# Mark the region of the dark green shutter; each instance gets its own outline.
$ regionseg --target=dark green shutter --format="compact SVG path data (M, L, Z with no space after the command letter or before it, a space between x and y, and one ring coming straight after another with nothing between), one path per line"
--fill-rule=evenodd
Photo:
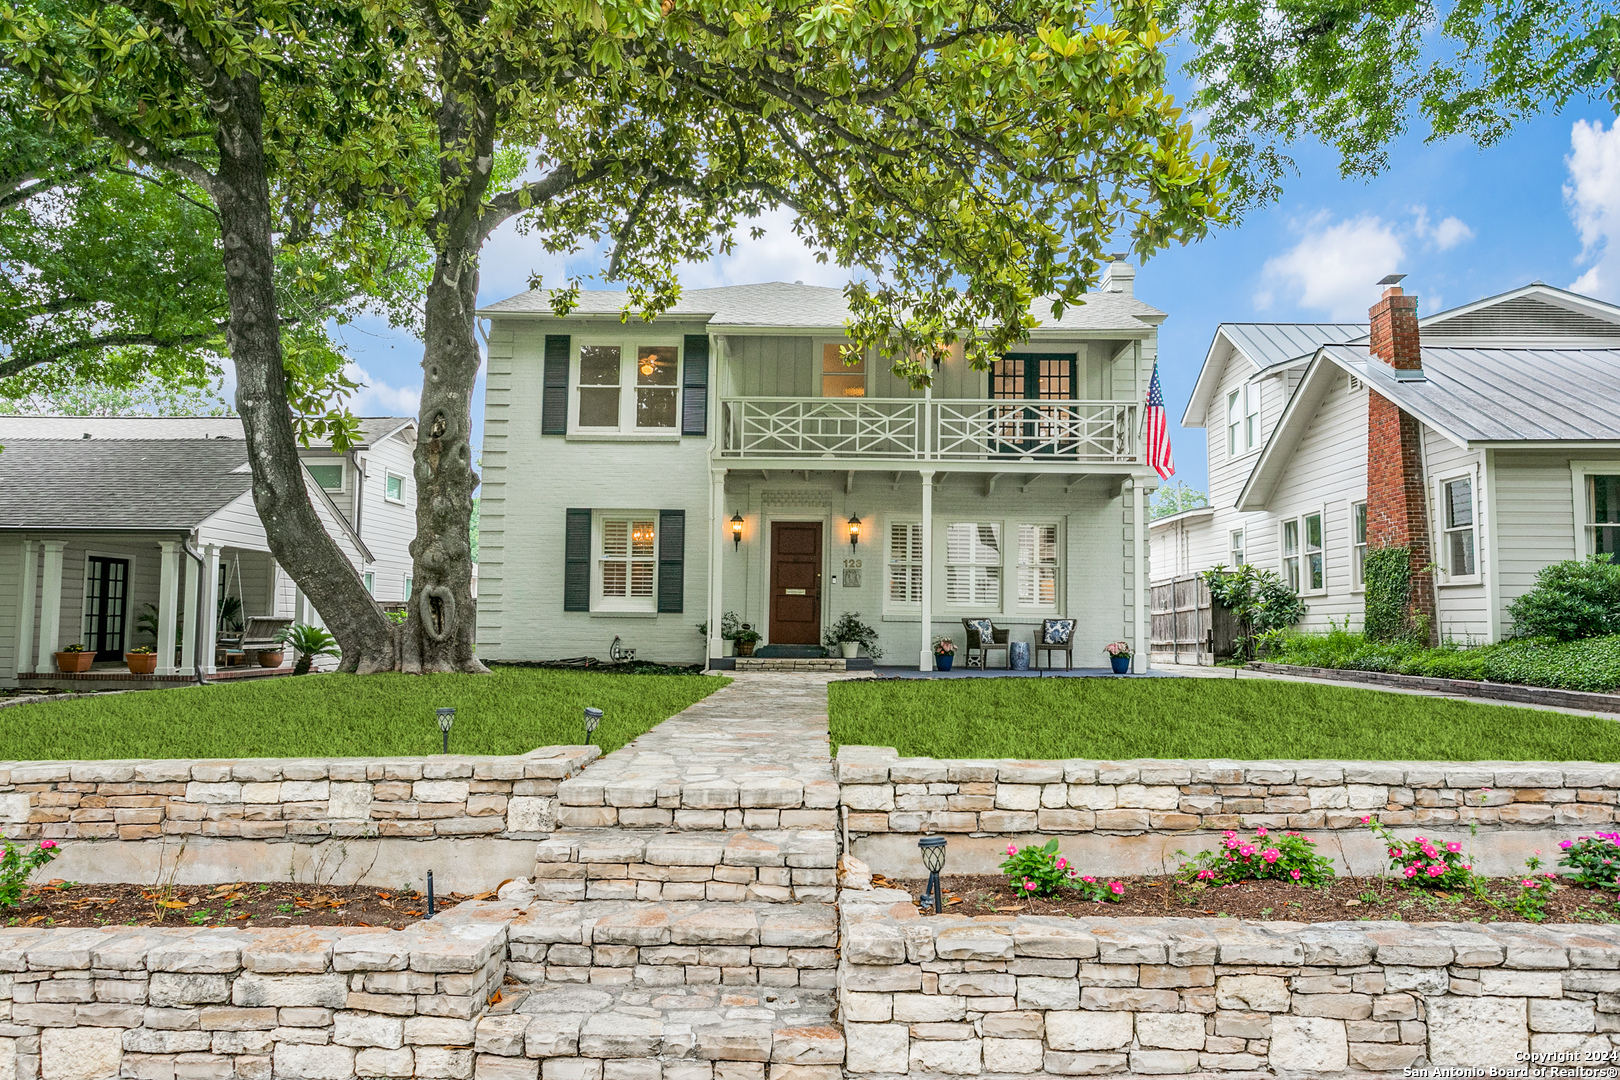
M564 590L564 611L590 611L590 555L592 524L592 511L588 509L568 508L566 512Z
M568 398L568 373L570 357L570 335L546 335L545 340L541 426L541 435L565 435L567 430Z
M658 553L657 610L662 613L678 613L684 611L684 535L685 529L684 510L660 510Z
M681 435L706 435L707 399L709 376L709 340L707 335L685 335L684 343L683 394Z

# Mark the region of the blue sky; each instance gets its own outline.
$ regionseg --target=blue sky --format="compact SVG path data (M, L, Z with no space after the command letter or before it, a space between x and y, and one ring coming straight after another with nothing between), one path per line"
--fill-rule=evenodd
M1179 477L1199 489L1207 478L1203 431L1176 426L1216 326L1222 321L1360 321L1378 293L1377 278L1403 271L1425 314L1539 280L1620 302L1620 124L1595 102L1526 124L1503 143L1483 151L1463 140L1427 145L1417 133L1393 147L1389 171L1370 181L1340 179L1334 154L1314 144L1295 147L1300 174L1286 180L1280 201L1197 244L1160 253L1137 273L1137 295L1170 314L1161 331L1160 361ZM364 321L340 331L368 386L355 404L362 414L414 414L420 377L420 342L377 322ZM788 215L765 218L768 234L757 242L741 237L734 255L683 270L686 287L782 280L842 286L845 274L817 264L791 233ZM487 302L520 292L534 270L555 284L571 273L593 274L602 268L594 256L561 262L521 237L510 222L494 235L484 254L480 301ZM482 384L475 405L475 446L482 437Z

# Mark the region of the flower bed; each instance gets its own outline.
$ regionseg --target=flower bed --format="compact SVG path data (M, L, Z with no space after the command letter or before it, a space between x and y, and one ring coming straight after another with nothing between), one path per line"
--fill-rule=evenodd
M421 920L426 913L426 895L411 889L393 890L353 886L314 885L279 882L239 882L210 887L103 883L90 885L57 879L29 888L15 906L0 908L0 925L55 927L227 927L280 929L303 926L346 926L400 928ZM489 899L489 895L438 894L435 909L444 912L469 899Z

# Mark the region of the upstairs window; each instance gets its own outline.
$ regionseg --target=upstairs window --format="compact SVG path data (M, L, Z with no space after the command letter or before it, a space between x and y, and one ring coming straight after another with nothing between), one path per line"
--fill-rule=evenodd
M1450 577L1469 577L1477 574L1476 557L1475 512L1471 477L1460 477L1442 482L1443 546L1444 568Z
M578 425L583 428L615 428L619 427L620 405L621 347L614 345L586 345L580 349Z
M1234 568L1243 566L1247 563L1245 540L1245 530L1241 529L1230 530L1229 537L1229 565Z
M676 431L679 419L679 345L584 344L579 347L574 428L589 432L668 433Z
M636 407L635 426L640 429L672 429L676 427L678 414L678 348L674 346L644 346L637 349L636 368Z
M826 398L843 398L862 397L866 396L864 355L857 355L851 362L846 363L845 346L833 343L822 345L821 384L821 397Z
M1002 570L1001 523L953 522L946 526L946 603L954 606L982 609L989 612L999 611Z
M385 499L391 502L402 503L404 499L404 478L398 474L390 472L385 474Z
M344 471L344 466L342 462L321 463L311 463L306 462L305 467L321 488L329 492L339 492L343 491Z
M1261 430L1261 383L1252 382L1245 385L1244 392L1244 426L1245 450L1251 450L1260 444Z

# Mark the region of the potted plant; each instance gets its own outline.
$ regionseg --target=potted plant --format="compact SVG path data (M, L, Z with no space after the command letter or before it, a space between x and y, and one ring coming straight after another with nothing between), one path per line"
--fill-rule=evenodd
M1130 673L1131 661L1133 653L1129 644L1124 641L1116 641L1105 646L1105 651L1109 657L1113 674L1124 675Z
M154 674L158 657L153 646L139 646L131 649L124 654L125 661L131 674L144 675Z
M80 673L89 671L94 661L94 653L86 651L84 644L77 643L66 646L54 654L59 673Z
M722 656L730 656L734 654L736 640L740 631L741 624L738 614L734 611L726 611L722 617L721 624ZM708 633L708 622L696 624L697 632L707 641Z
M256 659L261 668L278 668L284 663L285 653L281 643L285 641L285 634L277 643L274 648L265 648L257 650Z
M316 657L341 655L334 637L324 629L308 624L296 624L289 631L285 642L295 651L294 675L303 675L309 672ZM279 654L275 654L277 658L276 667L280 664ZM262 663L265 654L260 654Z
M736 655L740 657L752 657L755 646L762 636L752 628L751 624L743 623L735 636L736 650Z
M846 611L840 615L824 636L823 644L828 648L838 647L845 659L855 658L860 648L864 646L869 656L876 658L881 657L882 651L878 644L878 636L876 630L861 622L859 614Z
M940 637L933 640L933 649L937 671L951 671L953 666L956 647L953 641L949 638Z

